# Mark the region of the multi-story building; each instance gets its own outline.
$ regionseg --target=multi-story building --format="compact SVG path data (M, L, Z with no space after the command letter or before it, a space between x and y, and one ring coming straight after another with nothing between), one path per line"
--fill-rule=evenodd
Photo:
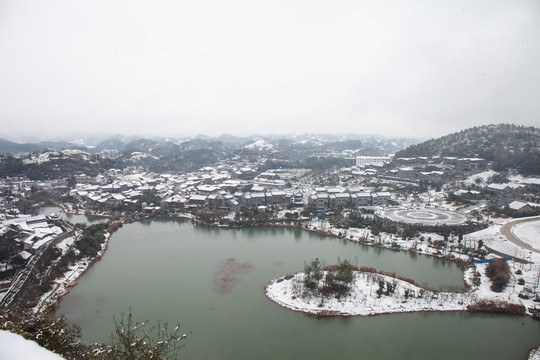
M390 157L382 157L362 156L358 156L356 159L356 166L359 167L363 167L371 165L382 166L391 162L392 158Z

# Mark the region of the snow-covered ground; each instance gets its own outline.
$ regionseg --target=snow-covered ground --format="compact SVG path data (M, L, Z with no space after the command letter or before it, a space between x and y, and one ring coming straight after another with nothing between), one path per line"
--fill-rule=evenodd
M540 360L540 347L539 347L530 351L528 358L528 360Z
M511 278L507 287L500 293L493 292L490 288L491 282L484 273L488 264L477 264L465 271L464 278L469 285L470 289L463 292L441 292L429 290L391 276L369 272L355 271L353 284L349 294L338 298L334 296L323 296L304 287L304 273L300 272L293 275L285 276L272 280L265 289L267 297L281 306L296 311L319 315L364 316L392 313L427 311L466 311L467 307L482 302L501 304L511 303L524 306L527 311L531 308L538 307L532 298L532 292L527 292L524 288L532 288L537 280L538 266L524 265L510 262ZM377 293L381 282L388 284L395 284L395 290L386 295ZM525 293L531 295L529 299L518 296ZM519 277L525 281L524 286L518 283ZM516 275L517 270L521 271L523 275ZM474 282L475 275L480 284Z
M391 209L382 211L378 213L380 215L394 221L404 223L417 224L436 225L440 224L457 225L466 222L467 218L463 215L459 213L450 211L446 211L430 208L414 208L410 209Z
M501 232L501 228L503 227L504 223L500 224L495 224L485 229L465 235L465 239L470 240L477 244L480 240L488 247L492 249L508 255L522 259L524 259L527 253L525 250L507 239Z
M386 275L366 272L355 272L353 285L349 294L338 299L334 296L322 297L308 291L306 293L302 284L304 280L304 273L298 273L289 279L284 277L276 279L269 283L265 290L267 296L273 301L289 309L314 314L356 316L364 316L391 313L425 311L447 311L466 310L467 305L473 303L476 299L476 295L472 293L462 293L436 292L427 290L402 280L396 279ZM388 295L377 295L380 281L395 285L394 291Z
M50 155L57 155L57 153L45 152L46 153L38 154L33 154L30 158L26 159L23 160L23 164L27 165L30 164L41 164L50 161Z
M435 247L434 242L438 240L443 240L442 236L432 233L421 233L418 237L407 240L393 234L381 233L376 236L372 234L370 228L352 228L346 229L336 228L330 225L328 221L314 219L305 225L305 229L318 232L327 235L331 235L341 237L350 240L360 242L366 245L383 247L408 251L412 251L423 254L438 256L452 255L456 258L467 260L469 256L455 252L451 252L452 247L458 248L457 239L451 240L447 250Z
M522 224L519 224L512 228L512 234L522 241L527 244L533 248L540 250L540 220L536 221L527 222Z
M274 145L262 139L260 139L256 141L255 142L248 145L244 146L245 149L253 150L257 150L261 151L265 150L272 151L274 150Z
M499 173L493 170L489 170L469 176L468 178L460 182L464 185L469 186L475 185L486 186L488 183L489 179L498 174L500 174Z
M422 233L415 238L407 240L393 234L381 233L376 236L372 234L369 228L355 228L343 229L333 227L328 221L322 220L314 219L305 226L306 230L316 231L341 237L355 241L359 241L367 245L371 245L416 252L436 256L444 256L448 255L465 260L469 260L469 256L459 253L457 240L450 238L448 249L437 248L433 243L444 239L439 234L427 233ZM493 224L485 229L465 235L463 239L464 246L472 248L477 248L481 240L486 247L510 256L525 260L530 260L540 265L540 254L532 254L527 250L509 241L500 231L503 225L515 219L509 218ZM534 230L528 229L526 237L534 236Z
M468 247L477 248L480 240L490 248L515 257L530 261L532 263L524 264L513 261L509 262L511 277L508 285L504 291L500 293L492 292L490 288L491 282L485 275L486 264L474 264L472 269L465 274L465 280L472 286L471 274L478 272L480 276L480 285L473 292L471 296L482 300L504 301L516 304L523 304L527 309L540 307L540 304L533 302L532 290L538 285L540 274L540 254L531 253L509 241L500 232L501 224L496 224L484 229L464 236L463 244ZM433 244L438 240L442 240L442 236L436 234L424 233L413 239L406 240L391 234L382 233L377 236L373 235L368 228L356 228L342 229L333 227L326 221L314 219L307 224L306 229L324 234L337 236L354 241L359 241L367 245L371 245L416 252L439 257L446 256L467 261L471 259L468 255L460 254L457 241L449 242L447 249L438 248ZM497 258L501 256L494 254L488 254L487 258ZM529 297L529 299L520 298L520 293ZM519 281L525 283L520 286ZM342 309L344 313L348 309ZM423 311L419 306L419 311Z
M2 330L0 330L0 359L27 360L63 360L64 358L46 349L41 347L36 343L30 340L28 340L17 334Z

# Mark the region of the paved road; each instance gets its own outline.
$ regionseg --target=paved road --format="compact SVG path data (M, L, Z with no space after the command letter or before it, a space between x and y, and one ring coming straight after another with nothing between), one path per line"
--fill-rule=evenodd
M527 219L523 219L512 221L508 223L501 228L501 232L508 240L521 247L530 251L540 254L540 250L538 250L526 244L520 240L512 233L511 229L515 226L522 223L532 221L540 220L540 216L535 217Z

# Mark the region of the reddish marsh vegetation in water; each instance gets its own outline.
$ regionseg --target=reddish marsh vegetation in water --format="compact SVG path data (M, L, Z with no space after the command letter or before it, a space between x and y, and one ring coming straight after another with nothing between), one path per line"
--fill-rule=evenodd
M248 262L240 262L233 258L227 258L220 263L214 277L215 290L221 294L229 293L240 280L239 275L247 274L253 269L253 265Z

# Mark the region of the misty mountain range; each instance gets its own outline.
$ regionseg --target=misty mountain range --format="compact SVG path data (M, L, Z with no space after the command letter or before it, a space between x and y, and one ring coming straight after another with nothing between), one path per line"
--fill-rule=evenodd
M337 135L323 134L281 135L255 135L247 137L239 137L225 134L214 138L201 135L191 138L176 139L162 138L140 138L116 136L101 140L93 138L84 138L73 141L48 141L25 143L16 142L0 138L0 154L18 156L24 156L35 152L52 151L59 151L69 149L82 150L93 154L106 153L120 153L124 151L138 151L152 153L158 156L170 151L183 150L209 149L222 152L234 152L261 140L273 145L274 150L332 150L336 151L353 150L361 152L365 155L387 155L413 144L418 143L421 139L409 138L391 138L375 135L357 135L353 134Z
M355 156L384 156L393 154L397 157L439 156L480 157L494 162L495 169L500 171L513 168L526 175L540 175L540 128L504 124L475 127L424 142L411 138L391 138L373 135L346 135L298 134L282 136L270 135L243 137L224 135L216 138L204 136L183 139L147 138L126 138L118 136L98 141L79 140L75 142L51 141L36 143L18 143L0 139L0 175L11 176L24 174L34 179L54 178L68 175L78 171L93 175L110 168L123 168L127 166L141 166L153 172L174 172L191 171L214 164L220 160L233 159L256 161L262 157L268 160L268 166L303 167L322 170L327 168L354 165Z

